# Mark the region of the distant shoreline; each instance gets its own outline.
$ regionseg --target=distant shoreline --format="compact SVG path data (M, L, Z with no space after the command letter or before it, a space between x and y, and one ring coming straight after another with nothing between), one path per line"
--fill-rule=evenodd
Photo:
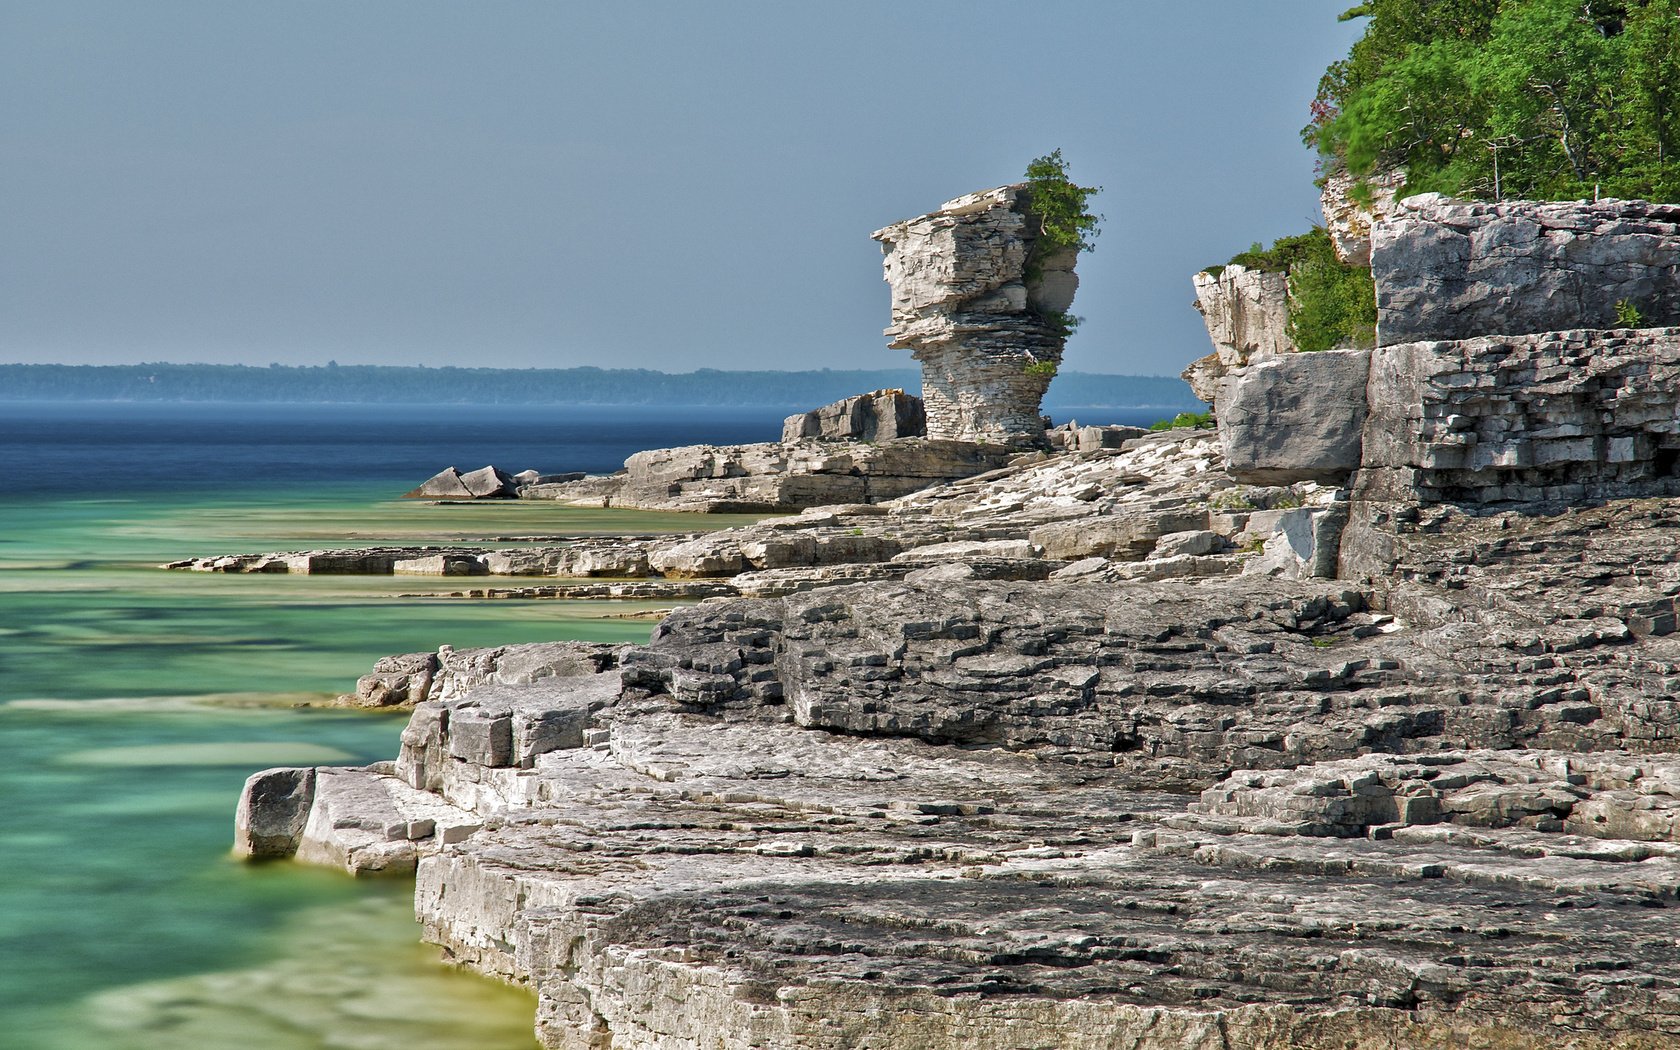
M526 405L625 407L813 407L856 394L884 388L919 389L921 377L916 369L768 371L699 370L687 373L585 367L562 369L510 369L384 366L256 366L147 363L136 365L0 364L0 403L84 402L155 403ZM1044 407L1060 412L1111 409L1178 411L1202 408L1183 380L1173 377L1064 372L1051 384Z

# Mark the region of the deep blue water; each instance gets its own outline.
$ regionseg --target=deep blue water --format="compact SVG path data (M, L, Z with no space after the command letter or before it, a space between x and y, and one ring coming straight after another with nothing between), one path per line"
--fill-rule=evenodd
M416 484L450 464L466 471L491 463L513 474L521 470L611 472L630 454L641 449L702 442L725 443L776 440L786 409L419 405L104 403L0 402L0 499L223 491L231 493L318 485L335 493L406 478Z
M415 485L447 465L469 470L491 463L513 474L522 470L610 472L634 451L702 442L723 444L776 440L783 417L809 406L759 407L533 406L31 402L0 402L0 499L204 492L246 493L265 488L319 487L325 492L361 491L371 499L384 493L360 488L410 478ZM1146 425L1161 416L1161 410L1093 409L1078 415L1080 423Z

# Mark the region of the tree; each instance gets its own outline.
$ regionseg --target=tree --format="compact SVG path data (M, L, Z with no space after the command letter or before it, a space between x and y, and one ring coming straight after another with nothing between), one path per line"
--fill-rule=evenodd
M1327 162L1361 176L1397 166L1407 172L1407 192L1434 190L1464 197L1526 196L1547 199L1579 198L1604 190L1616 195L1672 198L1680 181L1680 5L1674 0L1371 0L1342 17L1370 19L1364 37L1324 74L1303 139L1320 150Z
M1029 206L1041 222L1035 252L1041 255L1060 249L1072 248L1085 252L1093 250L1102 217L1088 211L1088 199L1101 191L1101 187L1086 187L1075 184L1069 176L1066 163L1059 148L1051 153L1031 161L1026 168Z

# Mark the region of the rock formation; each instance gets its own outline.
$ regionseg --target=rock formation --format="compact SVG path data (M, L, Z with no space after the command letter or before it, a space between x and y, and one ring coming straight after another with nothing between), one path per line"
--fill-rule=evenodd
M1325 226L1339 259L1350 266L1370 268L1372 231L1377 226L1390 220L1397 212L1397 195L1404 186L1405 172L1397 170L1378 172L1361 180L1363 187L1362 200L1355 195L1356 181L1344 170L1333 170L1325 176L1321 190L1321 206Z
M1265 359L1221 380L1216 404L1218 426L1226 450L1225 468L1236 481L1273 485L1299 482L1342 483L1359 464L1367 411L1366 387L1371 355L1364 350L1333 350Z
M1039 404L1061 358L1065 333L1058 319L1070 309L1077 284L1074 249L1034 256L1037 224L1024 183L971 194L946 203L936 212L896 223L872 234L883 246L885 277L892 287L892 324L885 330L892 348L909 349L921 365L929 437L1013 445L1037 445L1044 437Z
M1215 351L1191 364L1181 374L1198 398L1217 405L1220 380L1237 369L1297 351L1289 334L1290 305L1287 273L1257 270L1235 264L1210 268L1193 275L1197 309L1202 315ZM1389 220L1400 210L1395 197L1404 184L1404 172L1382 172L1363 180L1363 199L1354 196L1355 181L1343 171L1332 171L1323 182L1321 201L1326 229L1337 257L1348 266L1370 268L1372 228Z
M428 936L474 969L530 983L539 994L538 1036L551 1047L840 1047L849 1045L1264 1048L1290 1046L1661 1047L1680 1035L1680 980L1669 917L1680 880L1675 705L1649 663L1673 660L1672 644L1627 631L1645 552L1680 549L1680 518L1671 512L1627 564L1636 574L1589 620L1538 605L1495 607L1476 588L1545 583L1615 532L1552 520L1530 524L1521 551L1432 522L1410 534L1408 564L1466 576L1468 601L1439 579L1367 588L1332 582L1013 583L926 577L698 608L669 618L648 646L599 651L518 686L467 673L460 693L418 707L395 766L317 772L298 855L360 872L417 867L417 907ZM278 798L271 828L293 827L301 771L254 776L246 808ZM1441 552L1468 549L1478 556L1455 566Z
M1215 351L1193 363L1181 374L1198 399L1216 404L1220 379L1236 368L1296 351L1288 333L1288 279L1285 273L1251 269L1238 264L1195 273L1193 281L1196 293L1195 307L1202 316Z
M404 498L444 500L461 500L510 497L515 494L518 486L514 478L493 466L488 466L463 474L451 465L427 480L413 490L404 494ZM522 477L535 472L525 472Z
M251 777L239 811L237 848L368 872L412 870L425 933L455 960L535 989L541 1042L556 1048L1042 1047L1165 1050L1336 1048L1655 1050L1680 1044L1680 962L1672 917L1680 895L1680 496L1675 481L1680 328L1595 328L1606 290L1573 299L1583 314L1553 331L1462 333L1459 318L1399 289L1448 288L1467 269L1385 257L1433 248L1467 207L1426 201L1372 236L1380 304L1419 336L1376 348L1252 359L1219 380L1219 429L1118 437L1121 447L1017 455L992 472L875 504L858 503L640 547L651 573L723 586L741 597L675 610L643 646L512 647L392 658L358 684L366 702L415 707L396 761L359 769L269 770ZM1569 229L1580 260L1625 257L1630 204L1590 234L1569 207L1505 205L1478 230ZM1470 252L1479 283L1516 288L1523 259ZM1623 288L1667 281L1667 256L1614 273ZM1561 287L1571 262L1544 247L1539 285ZM1496 315L1553 324L1562 307L1539 302Z
M789 443L811 438L830 441L841 440L880 441L926 436L927 426L922 399L895 389L853 396L808 412L788 417L784 423L782 442Z
M941 482L977 475L1005 464L1011 451L1003 447L972 442L909 438L874 443L829 441L806 438L795 442L724 446L704 445L652 450L631 455L620 474L557 485L537 485L520 491L521 498L554 499L571 505L721 513L787 511L828 504L880 502Z

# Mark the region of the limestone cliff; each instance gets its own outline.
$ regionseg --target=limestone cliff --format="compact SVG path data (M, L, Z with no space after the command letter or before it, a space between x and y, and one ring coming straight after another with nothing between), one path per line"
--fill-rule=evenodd
M1192 363L1181 375L1198 398L1211 404L1217 402L1219 381L1231 371L1249 364L1296 351L1288 334L1289 306L1288 278L1286 273L1253 269L1235 264L1212 270L1201 271L1194 275L1195 303L1214 346L1214 352Z
M1653 327L1680 324L1680 206L1637 201L1473 203L1424 194L1401 201L1390 221L1378 223L1373 234L1372 266L1377 288L1379 346L1431 339L1464 339L1493 335L1526 335L1570 329L1628 327Z

